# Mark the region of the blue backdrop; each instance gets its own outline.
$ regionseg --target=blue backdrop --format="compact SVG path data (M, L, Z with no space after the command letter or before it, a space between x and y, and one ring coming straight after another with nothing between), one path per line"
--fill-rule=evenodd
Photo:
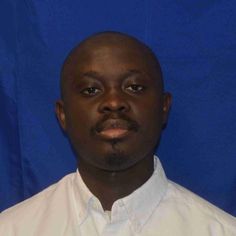
M158 56L162 65L167 89L173 93L173 104L167 129L163 133L161 144L157 153L162 161L169 178L181 184L232 214L236 215L236 124L235 120L236 108L236 6L235 1L205 0L121 0L117 1L101 0L58 0L1 0L0 11L0 150L0 211L32 195L58 180L66 174L75 170L76 162L67 140L61 132L54 113L55 100L59 97L59 73L61 65L68 51L79 41L94 32L108 30L116 30L128 33L139 38L151 46Z

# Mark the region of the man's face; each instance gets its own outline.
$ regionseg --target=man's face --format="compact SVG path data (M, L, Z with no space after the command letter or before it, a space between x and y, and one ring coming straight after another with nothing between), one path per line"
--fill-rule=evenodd
M57 114L60 122L63 128L69 136L71 143L80 160L89 165L105 170L116 171L128 168L134 165L149 155L152 156L156 145L160 137L162 127L166 120L168 109L168 100L162 92L159 80L160 76L155 68L149 63L143 51L134 47L124 46L116 46L107 44L81 50L67 73L65 93L63 100L57 103Z

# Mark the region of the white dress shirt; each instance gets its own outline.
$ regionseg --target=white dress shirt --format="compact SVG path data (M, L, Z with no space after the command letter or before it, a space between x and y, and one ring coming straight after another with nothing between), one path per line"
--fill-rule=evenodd
M135 235L146 236L236 236L236 218L233 217L207 202L191 192L167 179L161 165L160 160L155 158L155 169L153 174L147 182L128 196L118 200L113 204L111 212L104 212L100 202L88 189L80 176L79 172L67 175L62 180L29 199L7 210L0 215L0 236L60 236L64 235L73 236L95 236L99 235L108 236L131 236Z

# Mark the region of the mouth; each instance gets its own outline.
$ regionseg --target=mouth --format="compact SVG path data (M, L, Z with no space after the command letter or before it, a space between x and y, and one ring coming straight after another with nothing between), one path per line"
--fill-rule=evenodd
M126 129L118 128L109 128L111 129L107 129L100 132L99 135L105 139L119 139L123 138L129 134L130 130Z
M110 119L108 120L107 120L98 127L97 132L96 132L99 137L106 140L123 139L127 137L133 131L135 131L134 127L128 122L124 120L116 119Z

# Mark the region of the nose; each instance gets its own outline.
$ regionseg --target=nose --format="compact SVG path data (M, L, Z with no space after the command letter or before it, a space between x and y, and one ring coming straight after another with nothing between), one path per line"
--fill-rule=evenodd
M127 99L123 93L121 92L123 91L111 91L106 94L104 94L103 98L99 106L99 112L103 113L118 112L127 112L130 110L130 106Z

